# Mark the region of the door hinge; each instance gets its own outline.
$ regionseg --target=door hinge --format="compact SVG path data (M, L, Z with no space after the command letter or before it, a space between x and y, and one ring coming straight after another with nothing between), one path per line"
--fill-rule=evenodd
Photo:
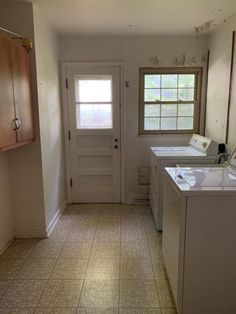
M71 133L72 132L68 131L68 139L70 142L71 138Z
M65 79L66 89L68 89L68 79L67 78Z
M70 180L70 186L72 189L73 184L72 181L72 177Z

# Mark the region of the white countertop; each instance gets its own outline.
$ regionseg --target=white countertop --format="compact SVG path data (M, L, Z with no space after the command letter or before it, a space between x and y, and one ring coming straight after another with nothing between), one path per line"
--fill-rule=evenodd
M229 167L188 167L184 168L180 167L181 168L165 168L166 172L173 183L181 194L186 195L194 195L196 196L205 194L206 195L211 194L217 196L229 195L236 196L236 170ZM236 203L235 206L236 209Z
M154 155L158 158L162 159L171 158L171 159L176 157L177 158L181 158L179 159L186 157L190 158L201 157L208 158L206 157L212 158L212 156L207 156L206 153L201 152L198 150L190 146L180 146L176 147L150 147L151 150Z

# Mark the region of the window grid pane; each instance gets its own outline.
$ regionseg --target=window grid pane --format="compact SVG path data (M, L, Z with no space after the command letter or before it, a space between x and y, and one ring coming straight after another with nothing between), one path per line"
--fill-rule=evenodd
M144 97L145 101L160 101L160 91L162 90L153 88L152 89L148 88L146 89L145 90L145 95Z
M146 104L144 108L144 117L160 117L160 105L154 104L156 105L150 104Z
M76 104L75 102L76 125L77 129L111 129L113 126L113 115L112 92L112 76L108 75L80 75L75 77L75 96Z
M181 75L160 75L160 79L158 79L158 83L155 79L150 79L151 75L145 75L144 79L145 79L145 84L144 88L145 94L144 101L169 101L171 100L194 101L195 97L195 88L191 86L193 80L195 83L195 75L190 74L188 75L184 75L185 79L185 86L179 78ZM190 77L191 81L189 85L186 82L186 77ZM173 76L174 80L169 79ZM175 84L175 79L176 81L176 87Z
M195 86L195 75L193 74L179 74L178 77L178 87L181 88L194 88Z
M160 80L161 76L159 75L153 74L155 75L145 75L145 88L160 88Z
M176 130L177 128L177 118L175 117L164 117L162 118L161 119L161 130Z
M193 127L194 122L194 118L192 117L178 117L178 123L177 125L179 130L185 130L192 129Z
M194 126L194 104L192 103L185 104L179 103L174 104L170 103L164 104L145 104L144 109L144 130L192 130Z
M144 117L144 130L194 130L194 118L195 110L194 108L198 103L197 97L196 74L180 74L156 74L144 74Z
M97 101L104 102L111 102L112 100L112 79L103 78L103 76L96 78L94 78L84 79L82 75L82 77L75 80L76 84L76 102L93 102Z
M183 104L179 103L178 106L178 116L194 116L194 105L193 103Z
M77 104L76 107L76 123L77 129L110 129L113 127L112 122L112 105L111 103L109 104Z
M144 129L147 130L160 130L160 118L154 117L149 117L144 119Z

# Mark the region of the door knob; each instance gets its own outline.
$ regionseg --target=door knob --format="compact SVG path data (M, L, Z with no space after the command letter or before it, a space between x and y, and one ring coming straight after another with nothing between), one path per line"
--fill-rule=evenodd
M118 149L118 145L115 145L114 148L117 149Z
M118 139L116 138L113 140L116 142L118 142Z

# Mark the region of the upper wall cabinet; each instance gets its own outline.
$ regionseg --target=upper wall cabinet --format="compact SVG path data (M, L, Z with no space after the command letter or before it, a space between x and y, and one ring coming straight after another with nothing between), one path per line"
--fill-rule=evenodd
M8 150L32 142L34 138L33 115L32 108L30 76L30 65L29 54L26 49L2 34L0 34L0 150Z

